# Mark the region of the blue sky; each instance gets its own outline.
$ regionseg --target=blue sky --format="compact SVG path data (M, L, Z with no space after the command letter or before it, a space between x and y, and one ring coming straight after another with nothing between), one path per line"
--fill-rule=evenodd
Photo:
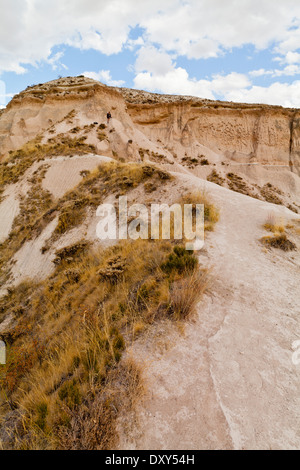
M281 2L270 0L142 0L69 0L49 2L45 0L0 0L0 105L4 106L12 96L30 85L55 79L59 76L85 75L112 86L123 86L163 93L192 95L205 98L244 102L259 102L300 108L300 2L296 0Z

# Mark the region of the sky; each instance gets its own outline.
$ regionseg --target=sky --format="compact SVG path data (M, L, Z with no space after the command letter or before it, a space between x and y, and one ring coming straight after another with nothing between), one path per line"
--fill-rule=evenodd
M29 86L66 76L84 75L110 85L141 89L158 93L191 95L203 98L242 102L271 104L300 108L300 0L79 0L0 0L0 107L4 107L14 95Z

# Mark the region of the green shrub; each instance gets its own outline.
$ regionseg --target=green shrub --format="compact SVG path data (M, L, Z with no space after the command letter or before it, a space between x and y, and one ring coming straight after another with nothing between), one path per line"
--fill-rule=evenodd
M197 259L194 255L193 251L187 250L183 247L179 246L175 246L173 251L168 257L166 261L161 265L162 270L168 274L170 274L175 271L180 274L184 273L185 271L190 272L194 271L196 268L198 263Z
M78 385L76 379L74 379L71 381L65 382L61 387L58 392L58 395L61 401L63 401L69 409L73 409L77 406L81 404L82 399Z
M48 407L47 403L43 402L37 405L37 416L38 414L35 424L43 431L45 431L46 425L46 420L48 413Z

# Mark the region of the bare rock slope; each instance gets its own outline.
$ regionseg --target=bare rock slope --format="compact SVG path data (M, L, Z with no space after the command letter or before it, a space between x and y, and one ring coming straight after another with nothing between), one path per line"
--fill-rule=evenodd
M292 344L300 335L299 308L299 253L288 254L266 251L257 241L264 233L262 227L271 209L279 220L291 220L288 210L219 188L208 186L195 176L179 176L181 183L195 189L206 189L221 209L221 218L199 255L200 263L212 266L213 278L209 291L198 307L197 318L187 326L184 334L174 331L166 333L163 329L159 329L148 339L133 345L132 354L140 360L145 371L150 391L135 420L140 424L132 424L132 435L122 435L121 447L133 449L298 449L300 444L299 424L300 416L299 388L300 370L292 361Z

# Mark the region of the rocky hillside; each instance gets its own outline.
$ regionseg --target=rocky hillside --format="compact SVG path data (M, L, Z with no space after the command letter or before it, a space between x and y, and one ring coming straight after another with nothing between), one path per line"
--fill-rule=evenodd
M264 197L260 189L270 182L275 187L279 198L296 211L299 192L298 177L300 173L300 145L299 110L272 106L229 103L169 95L161 95L135 90L108 87L85 77L61 79L28 88L13 98L0 117L0 151L3 159L13 150L17 149L30 140L42 135L42 142L50 141L58 136L69 135L82 138L87 143L93 145L96 153L110 157L118 156L127 160L141 161L145 156L159 163L184 166L200 177L220 182L233 189L241 185L245 193ZM97 127L106 121L106 114L109 109L113 113L114 125L108 134ZM236 176L246 181L236 182ZM267 186L262 192L269 193ZM70 115L73 119L64 119ZM232 174L231 179L226 176Z
M12 449L141 449L202 449L299 448L299 368L292 362L293 342L299 339L300 149L299 110L271 106L228 103L111 87L81 76L64 78L30 87L16 96L0 114L0 337L7 345L7 365L0 365L0 447ZM119 195L127 195L129 203L205 203L205 247L198 253L186 252L182 241L140 240L127 242L99 241L96 236L97 208L101 203L117 204ZM105 117L108 111L113 115L109 123Z
M29 87L18 95L14 97L2 114L0 122L0 141L2 157L10 150L18 148L42 130L46 130L75 108L80 107L81 113L90 119L99 119L105 115L108 108L113 108L113 115L125 125L133 124L152 140L163 140L165 148L180 157L184 156L187 149L190 157L197 157L202 146L230 160L242 163L258 163L274 165L284 165L299 174L300 142L300 111L296 109L287 109L277 106L240 104L169 95L161 95L135 90L108 87L85 77L64 78L47 83Z

